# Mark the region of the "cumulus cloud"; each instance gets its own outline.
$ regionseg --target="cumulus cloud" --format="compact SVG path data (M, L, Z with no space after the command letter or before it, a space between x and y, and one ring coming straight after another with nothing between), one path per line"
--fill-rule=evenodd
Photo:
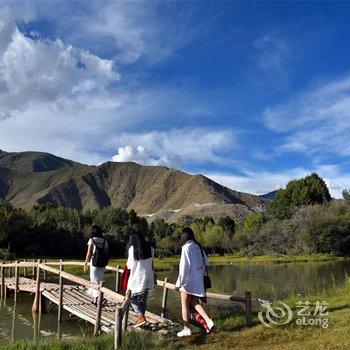
M148 165L157 166L162 165L171 167L175 168L179 168L182 162L180 157L175 155L163 155L152 157L149 150L144 147L139 145L135 148L132 146L118 147L118 152L115 156L111 157L114 162L135 162L144 165Z
M221 152L238 147L237 138L237 134L232 130L212 130L204 128L183 128L181 129L173 129L169 131L154 131L146 133L122 133L109 141L110 143L128 144L128 146L121 146L118 150L118 154L112 158L115 161L134 161L141 164L156 165L165 165L178 168L182 162L197 165L208 163L213 163L223 165L231 162L221 156Z
M323 157L333 155L350 156L350 146L347 135L350 133L350 75L347 75L337 80L314 84L314 86L298 94L285 103L266 109L264 113L264 118L266 126L273 131L283 134L283 140L278 149L281 152L300 152Z
M30 103L52 103L57 105L66 98L74 98L79 99L82 95L102 89L108 84L117 80L119 76L115 70L113 61L102 59L84 50L65 44L59 39L53 41L41 39L34 39L23 34L14 24L14 15L8 17L13 21L2 22L0 37L2 37L4 32L7 39L2 41L2 49L0 55L0 94L0 115L4 118L13 116L16 111L22 110ZM10 9L5 6L4 11L11 14Z

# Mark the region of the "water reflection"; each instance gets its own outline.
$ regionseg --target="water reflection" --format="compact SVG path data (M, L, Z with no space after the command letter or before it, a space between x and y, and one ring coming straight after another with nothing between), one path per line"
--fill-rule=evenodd
M88 334L92 334L92 326L86 322L70 316L67 312L63 312L63 320L62 324L58 326L57 317L57 307L51 307L46 314L40 314L32 313L31 308L33 301L33 297L26 294L19 294L19 301L15 306L12 297L2 301L0 305L0 343L12 341L18 339L31 340L42 339L50 337L57 337L60 332L62 338L66 338L74 336L84 336Z

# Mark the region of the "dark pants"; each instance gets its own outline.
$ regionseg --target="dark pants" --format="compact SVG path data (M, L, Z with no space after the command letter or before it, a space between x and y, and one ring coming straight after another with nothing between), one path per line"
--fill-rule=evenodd
M147 303L148 289L147 289L142 292L131 296L130 304L134 312L139 315L144 315L146 310Z

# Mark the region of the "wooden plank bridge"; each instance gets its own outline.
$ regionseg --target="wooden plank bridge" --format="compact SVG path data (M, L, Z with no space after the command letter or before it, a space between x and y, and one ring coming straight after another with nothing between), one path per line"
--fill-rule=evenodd
M23 261L4 264L0 264L0 287L1 299L6 298L11 291L14 296L14 303L18 303L18 292L25 292L35 294L32 311L38 313L46 312L45 299L58 306L58 323L62 322L62 314L64 310L94 325L94 336L98 335L100 331L107 332L115 331L115 350L120 346L123 332L127 331L127 328L135 323L137 316L133 311L129 311L130 301L125 299L119 292L119 285L120 277L123 271L120 267L107 266L106 269L115 273L115 291L105 287L104 282L97 284L64 271L64 266L83 266L84 262L50 262L46 263L39 260L31 262ZM162 311L160 316L150 312L145 312L148 323L148 330L158 331L173 328L176 324L167 319L167 308L168 290L176 290L174 285L168 282L168 277L163 281L157 280L157 286L163 287ZM252 301L250 292L246 292L245 297L223 294L207 293L208 298L244 303L247 322L248 327L252 322ZM87 294L87 289L94 289L98 291L98 301L96 306L91 303L91 299ZM48 273L58 276L58 283L47 282L46 277Z

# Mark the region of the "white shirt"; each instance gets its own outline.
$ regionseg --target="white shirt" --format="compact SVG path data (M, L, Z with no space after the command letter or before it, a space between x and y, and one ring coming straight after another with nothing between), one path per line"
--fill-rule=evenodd
M130 269L130 275L128 281L128 288L132 294L140 293L146 289L153 290L154 288L154 272L152 266L153 259L154 255L154 250L155 249L151 248L152 256L151 258L145 259L136 260L134 257L134 248L135 247L131 246L128 251L127 269Z
M183 245L181 255L179 269L179 275L176 284L176 286L180 288L179 290L195 296L204 297L206 293L204 286L205 265L209 266L207 257L203 251L203 257L200 248L194 241L190 240Z

